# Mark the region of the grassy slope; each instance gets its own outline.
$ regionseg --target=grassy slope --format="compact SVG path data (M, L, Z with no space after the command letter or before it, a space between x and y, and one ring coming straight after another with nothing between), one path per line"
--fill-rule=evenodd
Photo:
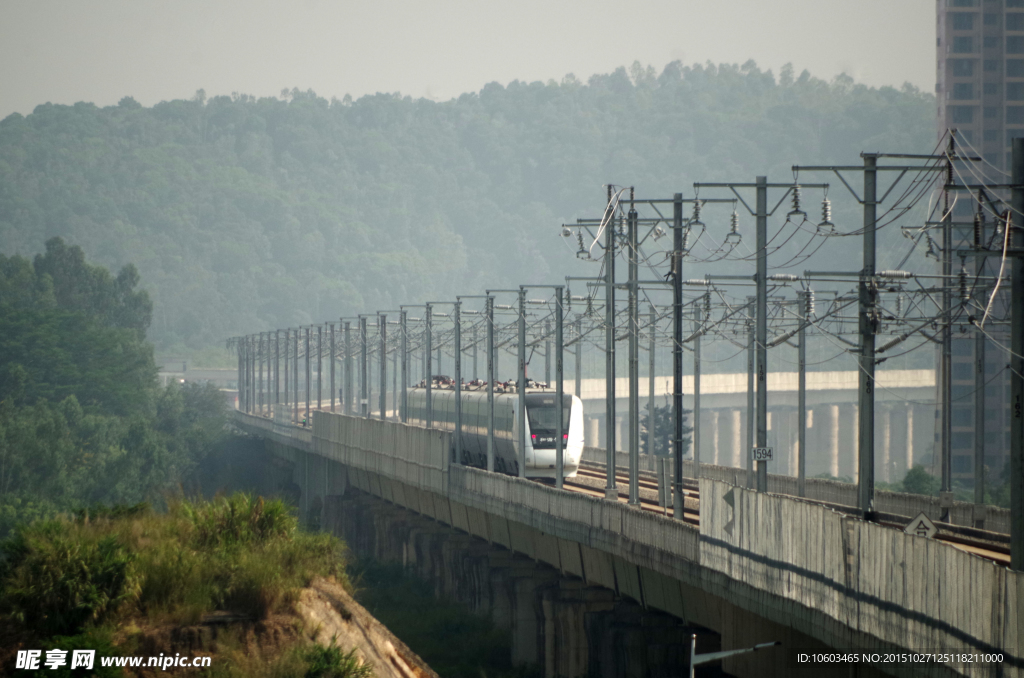
M299 647L301 635L288 617L301 589L317 577L337 577L347 586L341 542L329 535L301 533L288 506L280 501L240 494L211 501L179 502L165 515L156 515L144 505L81 514L73 518L37 522L22 528L2 545L5 559L0 566L0 609L3 613L4 651L0 663L5 669L13 668L14 652L19 648L98 648L98 655L172 652L174 639L197 638L201 647L177 648L185 654L208 654L215 648L221 661L214 660L213 675L302 676L317 666L349 667L349 671L312 675L357 675L353 662L338 650ZM218 633L214 646L203 646L202 633L183 632L219 610L250 622ZM259 634L277 638L255 661L244 661L261 644ZM45 669L39 675L58 675Z

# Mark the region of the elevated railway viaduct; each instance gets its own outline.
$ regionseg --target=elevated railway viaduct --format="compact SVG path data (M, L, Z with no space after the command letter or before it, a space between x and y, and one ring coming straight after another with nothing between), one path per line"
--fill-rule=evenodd
M265 440L290 481L299 486L304 511L320 508L322 524L343 534L355 549L399 562L432 578L438 590L468 602L511 631L516 661L541 665L546 676L619 675L680 676L687 660L689 633L698 633L698 653L780 640L782 646L725 660L722 669L736 676L1021 676L1024 666L1024 575L951 545L859 519L832 506L786 495L782 485L757 494L719 473L693 481L699 497L699 526L612 501L452 463L450 434L438 430L316 411L308 428L235 411L231 414L236 428ZM857 662L801 663L800 653L850 659Z

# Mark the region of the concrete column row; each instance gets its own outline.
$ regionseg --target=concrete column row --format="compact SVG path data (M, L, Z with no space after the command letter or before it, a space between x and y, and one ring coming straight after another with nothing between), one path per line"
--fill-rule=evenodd
M858 409L856 403L817 405L809 409L807 417L807 477L825 475L857 481ZM898 403L879 407L876 419L876 479L882 482L898 482L933 446L932 432L925 427L931 406L912 403ZM702 441L701 458L704 463L742 468L746 465L745 435L747 420L745 408L706 409L701 412ZM772 409L769 414L769 443L775 450L775 458L769 465L769 472L797 476L799 423L797 409L790 407ZM585 445L603 448L605 437L605 423L603 417L589 417L585 418ZM623 450L624 420L617 416L615 423L617 449Z

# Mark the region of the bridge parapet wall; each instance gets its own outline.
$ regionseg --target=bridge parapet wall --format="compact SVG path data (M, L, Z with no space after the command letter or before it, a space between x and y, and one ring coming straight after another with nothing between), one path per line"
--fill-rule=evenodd
M948 545L856 519L817 505L745 489L708 479L701 479L701 565L761 591L799 603L801 607L820 611L848 628L872 637L896 642L911 651L982 653L1004 653L1006 675L1020 675L1024 645L1024 576ZM968 667L965 675L989 675L993 667Z
M313 412L312 451L352 468L371 472L419 488L443 494L447 486L447 476L452 435L447 432L415 426L324 412Z
M906 517L908 521L923 512L934 520L939 520L947 510L938 497L911 494L881 490L875 490L875 509L881 512ZM808 499L849 507L857 506L857 488L855 484L820 478L806 478L805 483L805 495ZM747 486L747 469L701 463L701 477L708 478L743 487ZM948 507L950 524L973 527L980 512L974 503L955 501ZM1009 510L990 506L983 507L986 530L1008 534L1010 521ZM798 480L792 476L768 473L768 492L798 497ZM603 448L585 447L582 457L584 461L602 464L606 463L606 453ZM656 474L658 456L640 453L640 470ZM620 451L616 455L616 466L629 468L628 454ZM685 477L695 478L693 461L687 459L684 463L683 473ZM666 458L669 477L673 477L674 459Z
M289 423L279 423L264 417L249 414L236 410L232 410L235 422L243 424L249 433L258 432L270 440L308 452L312 450L313 433L310 429L293 425Z

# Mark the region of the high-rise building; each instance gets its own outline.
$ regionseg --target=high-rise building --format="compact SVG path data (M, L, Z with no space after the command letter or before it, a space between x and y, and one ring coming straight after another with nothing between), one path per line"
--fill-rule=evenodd
M1024 135L1024 0L937 0L937 97L939 130L957 128L965 138L992 166L1004 170L1009 167L1010 138Z
M1011 138L1024 136L1024 0L937 0L937 74L936 95L939 139L946 138L947 131L955 128L957 148L984 160L964 168L966 175L953 178L959 183L992 184L1009 182ZM978 349L984 350L984 437L985 463L993 480L1002 472L1008 457L1009 423L1009 379L1005 346L1009 345L1008 326L998 321L1008 317L1008 297L1001 293L992 302L993 320L985 325L986 335L983 348L970 321L977 308L954 308L951 381L951 478L969 485L973 482L975 427L975 398ZM975 213L982 213L986 242L999 232L994 213L979 204L978 196L960 193L953 208L952 250L971 248ZM964 265L972 288L977 259L962 260L953 256L953 275ZM942 428L937 411L934 470L939 468ZM995 276L999 262L989 262L980 271ZM988 191L989 197L1007 198L1003 191Z

